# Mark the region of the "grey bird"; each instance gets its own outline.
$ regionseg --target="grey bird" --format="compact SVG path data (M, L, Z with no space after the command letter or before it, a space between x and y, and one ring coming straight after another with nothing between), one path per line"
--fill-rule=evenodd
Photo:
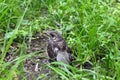
M62 36L61 33L58 32L53 30L50 30L45 32L48 36L47 45L47 53L50 59L50 61L57 61L62 62L66 64L69 64L70 60L70 53L68 53L68 48L65 40Z

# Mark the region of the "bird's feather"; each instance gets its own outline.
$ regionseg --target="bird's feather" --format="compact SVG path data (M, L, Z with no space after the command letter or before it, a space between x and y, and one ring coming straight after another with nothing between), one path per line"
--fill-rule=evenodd
M65 63L69 63L70 60L69 57L70 59L69 54L67 51L69 51L66 49L68 49L65 39L63 38L62 37L58 32L54 31L51 31L47 33L50 35L48 40L47 47L47 52L50 59L50 61L55 60L60 61Z

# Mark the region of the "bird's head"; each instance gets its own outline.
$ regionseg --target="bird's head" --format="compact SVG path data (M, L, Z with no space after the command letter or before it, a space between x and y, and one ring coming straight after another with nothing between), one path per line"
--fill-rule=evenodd
M58 38L62 38L62 36L61 32L58 32L53 30L49 30L45 32L42 33L45 34L46 37L54 39Z

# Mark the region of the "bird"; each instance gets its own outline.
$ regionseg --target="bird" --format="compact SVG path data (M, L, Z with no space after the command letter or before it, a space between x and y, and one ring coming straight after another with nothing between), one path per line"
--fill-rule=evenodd
M68 51L68 47L66 42L64 38L63 38L61 33L57 31L53 30L49 30L45 32L48 37L47 44L47 52L49 59L50 62L55 61L62 62L66 64L69 64L70 63L70 59L71 57L69 52Z

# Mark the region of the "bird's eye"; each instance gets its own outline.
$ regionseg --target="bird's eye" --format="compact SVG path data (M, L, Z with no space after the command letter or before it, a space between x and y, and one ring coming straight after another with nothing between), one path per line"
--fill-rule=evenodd
M55 37L55 35L51 33L51 35L50 33L51 37Z

